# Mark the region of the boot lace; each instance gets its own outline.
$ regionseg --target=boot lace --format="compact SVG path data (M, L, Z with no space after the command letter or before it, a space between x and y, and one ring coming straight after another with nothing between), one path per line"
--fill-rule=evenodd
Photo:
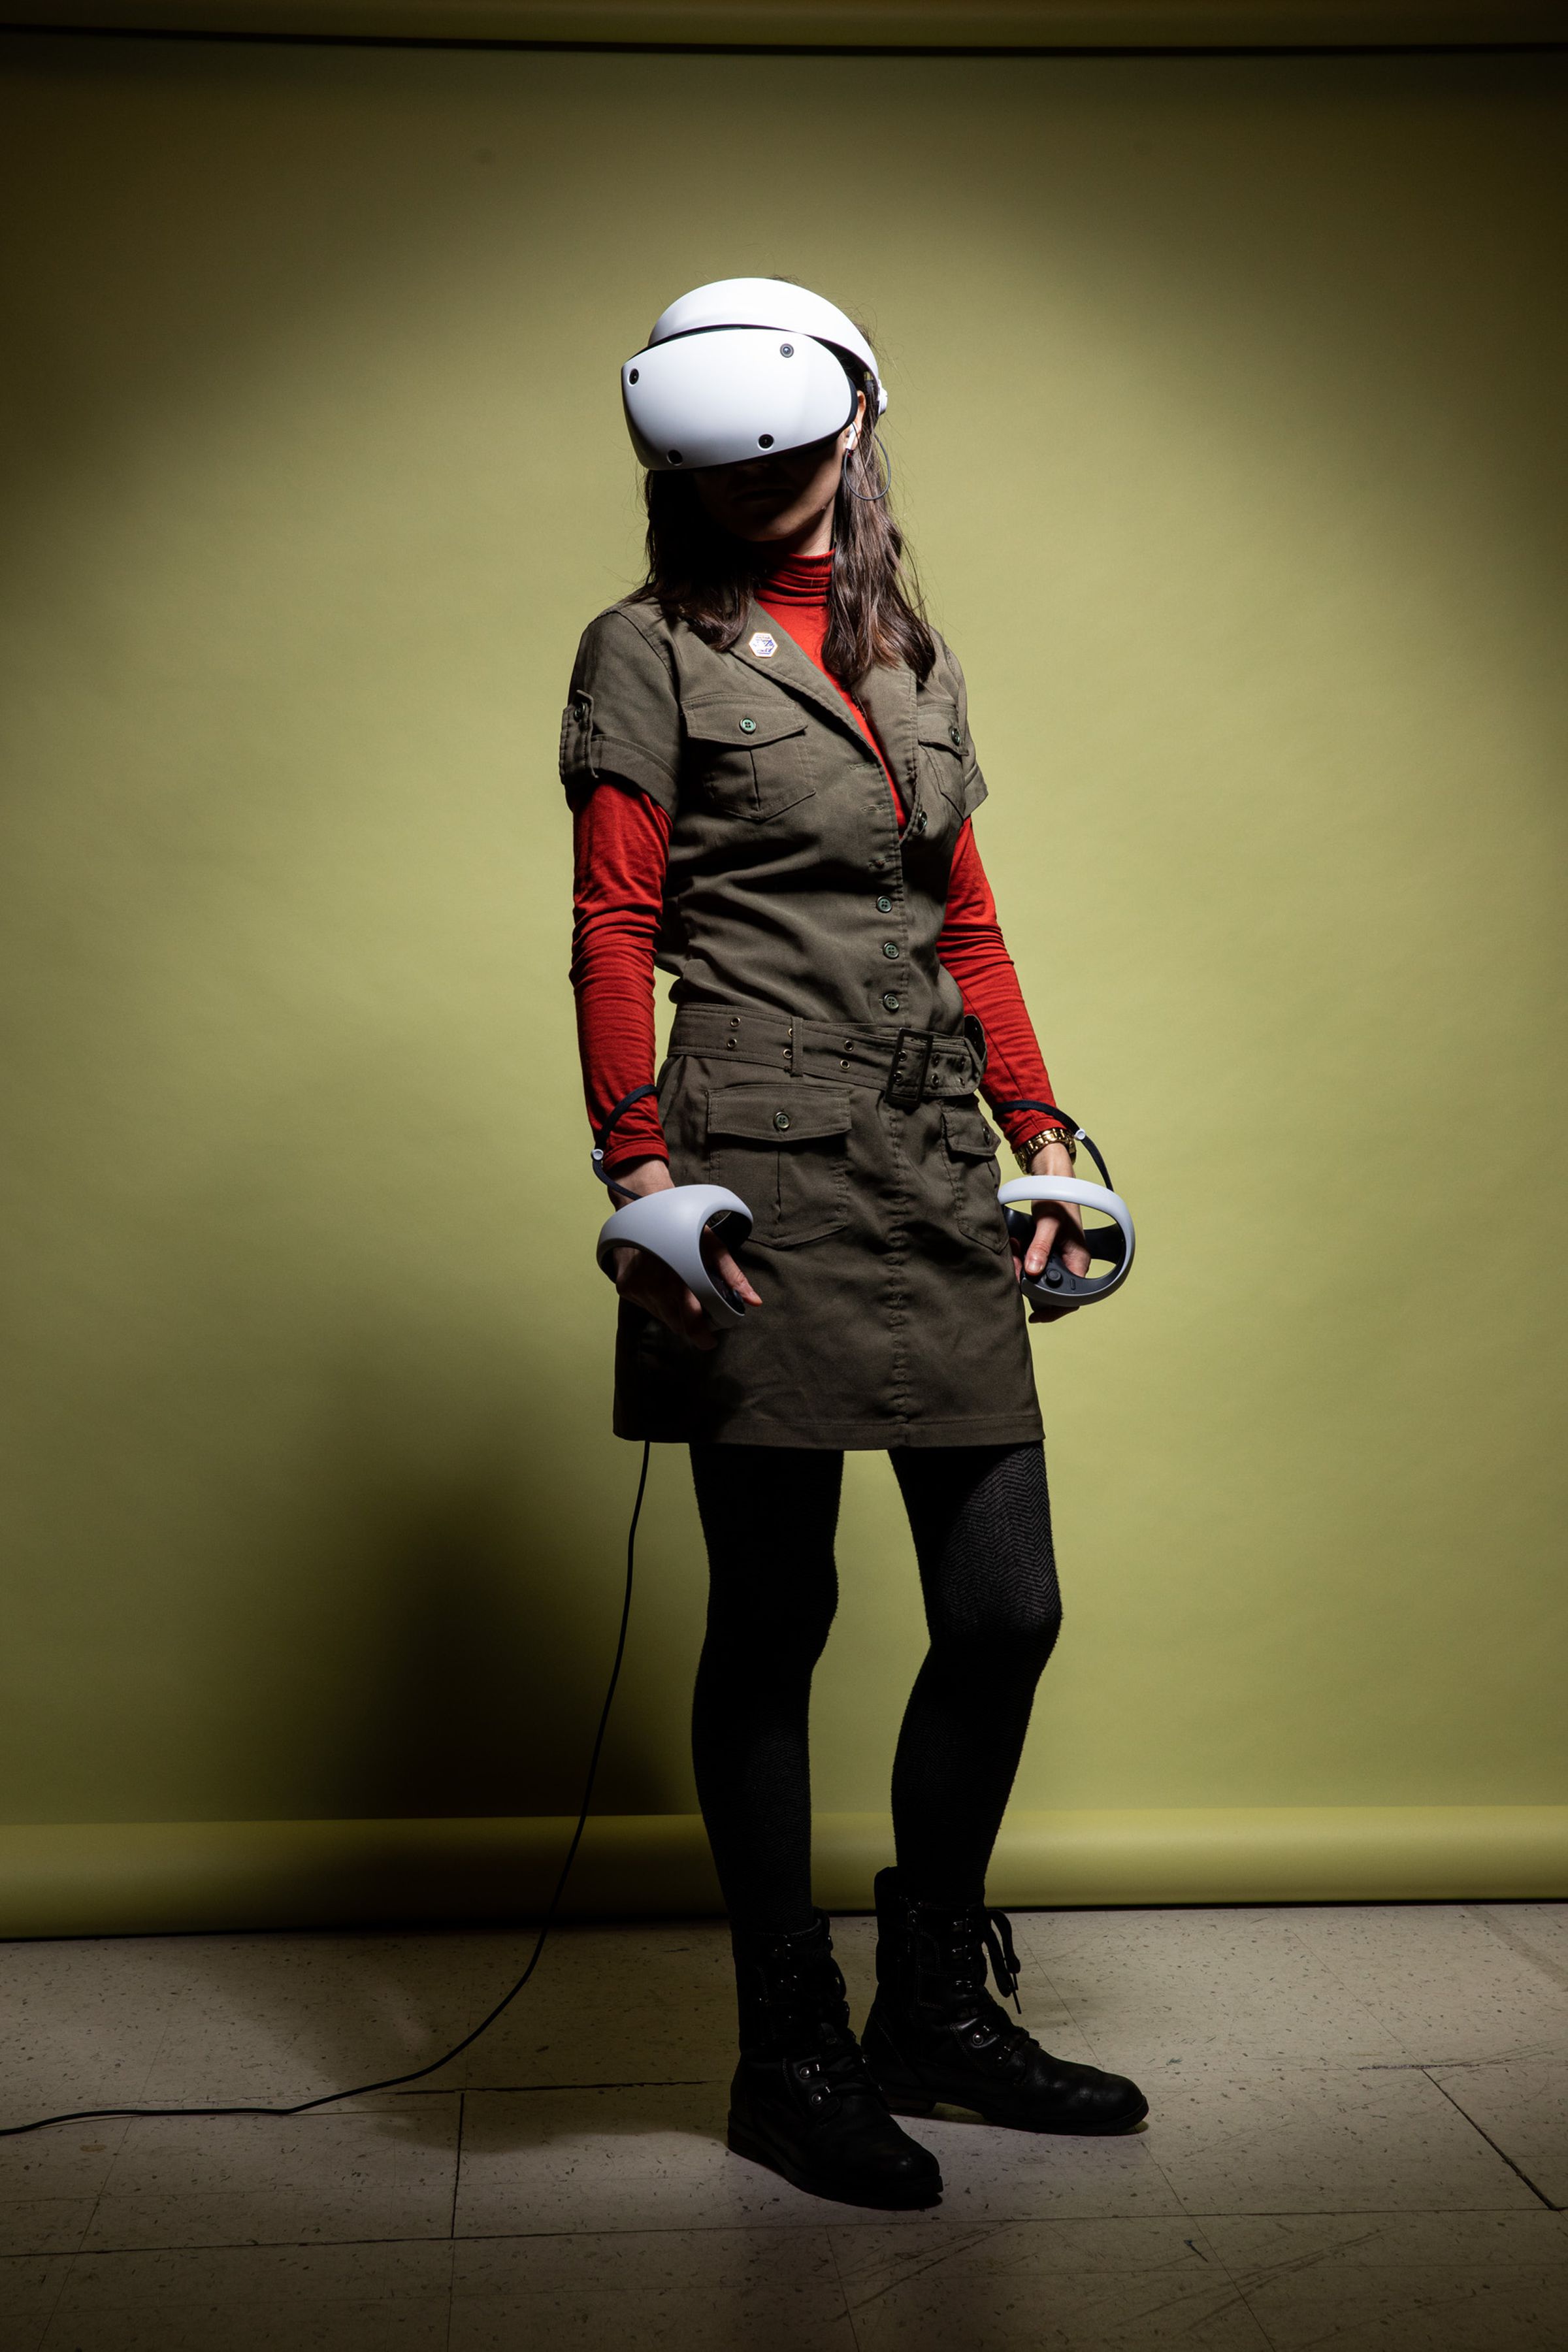
M916 1936L916 1975L918 2005L945 2021L973 2049L994 2048L998 2057L1020 2057L1031 2042L1026 2029L1007 2017L988 1990L988 1968L998 1990L1022 2016L1018 1990L1021 1969L1006 1913L977 1907L955 1913L927 1914L920 1919Z

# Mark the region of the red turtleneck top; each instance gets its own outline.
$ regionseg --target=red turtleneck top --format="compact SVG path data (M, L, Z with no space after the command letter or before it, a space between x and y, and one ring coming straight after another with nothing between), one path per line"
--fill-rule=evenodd
M661 916L669 827L667 813L637 787L606 776L575 811L573 982L588 1115L595 1134L613 1105L654 1075L653 953ZM1050 1082L1004 938L969 820L964 820L955 845L938 957L958 985L965 1009L982 1021L989 1050L983 1090L989 1104L1014 1099L1054 1100ZM822 671L831 556L786 558L758 589L758 602ZM646 1097L621 1117L606 1147L605 1167L651 1156L668 1157L653 1097ZM901 828L906 813L866 714L834 679L882 765ZM1039 1129L1039 1112L996 1113L1010 1139L1017 1143Z

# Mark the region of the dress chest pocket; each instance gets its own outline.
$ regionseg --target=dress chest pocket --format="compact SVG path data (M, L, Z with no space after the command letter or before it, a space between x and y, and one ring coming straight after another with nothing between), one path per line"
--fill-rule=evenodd
M683 709L693 781L700 796L718 813L756 824L763 824L812 795L816 789L806 751L807 720L795 707L765 692L745 698L689 700Z
M706 1128L706 1180L728 1186L746 1202L753 1216L750 1243L784 1249L816 1241L848 1223L848 1138L851 1123L850 1089L819 1083L784 1080L778 1083L745 1082L709 1089Z
M922 782L935 787L954 810L961 823L964 814L964 738L954 703L936 697L921 695L917 709L917 730Z

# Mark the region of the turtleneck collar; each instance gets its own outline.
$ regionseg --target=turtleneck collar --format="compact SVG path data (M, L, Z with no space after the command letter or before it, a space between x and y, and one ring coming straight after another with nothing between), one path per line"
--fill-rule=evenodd
M761 602L805 607L826 607L833 563L832 551L820 556L786 555L758 582L756 592Z

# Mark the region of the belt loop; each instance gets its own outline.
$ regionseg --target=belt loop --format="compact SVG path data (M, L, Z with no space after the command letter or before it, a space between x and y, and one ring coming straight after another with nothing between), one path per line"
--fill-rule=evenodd
M965 1013L963 1024L964 1035L973 1055L974 1068L973 1076L976 1090L984 1075L988 1059L988 1045L984 1026L979 1017L972 1013Z
M884 1097L891 1107L906 1111L915 1109L923 1099L933 1045L933 1032L905 1027L900 1029L891 1055Z

